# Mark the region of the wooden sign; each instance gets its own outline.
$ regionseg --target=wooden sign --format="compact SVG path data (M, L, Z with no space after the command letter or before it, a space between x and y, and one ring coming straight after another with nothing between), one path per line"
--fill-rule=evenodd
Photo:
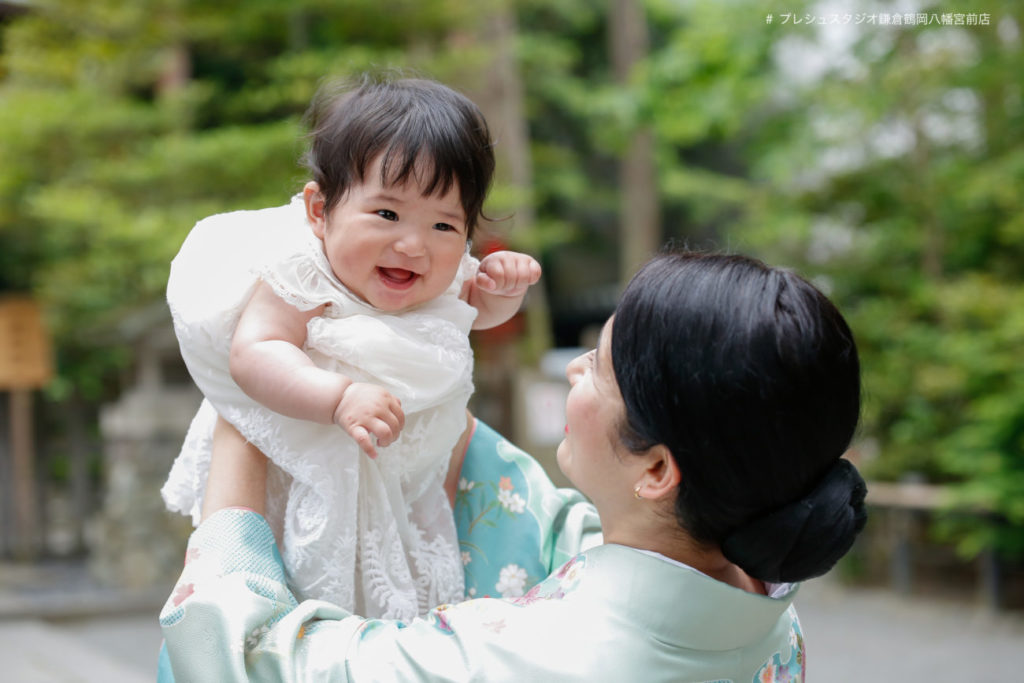
M53 363L51 341L43 323L41 312L35 301L27 296L0 296L0 390L33 389L43 387L53 377Z

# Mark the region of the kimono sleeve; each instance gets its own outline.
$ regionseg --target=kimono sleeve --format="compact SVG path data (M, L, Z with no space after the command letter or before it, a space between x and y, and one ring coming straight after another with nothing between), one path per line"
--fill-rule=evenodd
M264 519L253 511L226 508L209 517L193 534L189 542L184 570L159 617L174 681L221 683L254 680L296 681L321 676L333 681L347 681L343 654L353 635L366 621L324 601L309 601L298 604L285 584L283 566L272 532ZM317 624L317 639L310 638L312 624Z
M580 552L601 543L600 523L595 508L577 490L556 488L537 461L482 422L478 421L464 460L456 495L454 512L464 567L467 597L517 597Z
M230 683L250 680L292 682L318 680L346 683L369 681L474 681L495 662L517 658L521 655L503 643L497 625L526 614L519 606L502 601L486 600L439 607L410 622L362 618L323 601L297 602L284 583L284 572L271 530L264 519L254 512L235 508L220 510L203 522L190 539L184 571L160 616L169 667L162 667L158 679L195 683ZM465 614L455 611L466 605Z

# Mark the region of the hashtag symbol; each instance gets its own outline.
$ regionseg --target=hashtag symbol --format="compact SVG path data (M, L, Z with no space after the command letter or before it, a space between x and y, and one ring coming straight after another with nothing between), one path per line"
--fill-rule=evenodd
M766 17L766 24L771 24L773 20L773 15L771 14L767 14Z

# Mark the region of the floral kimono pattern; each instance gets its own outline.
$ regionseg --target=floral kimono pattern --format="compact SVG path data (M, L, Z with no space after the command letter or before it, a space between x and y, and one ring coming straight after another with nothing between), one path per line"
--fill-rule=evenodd
M580 550L600 543L600 524L594 509L576 490L555 488L534 459L502 437L486 424L478 422L462 470L455 501L454 512L465 575L466 597L518 597Z

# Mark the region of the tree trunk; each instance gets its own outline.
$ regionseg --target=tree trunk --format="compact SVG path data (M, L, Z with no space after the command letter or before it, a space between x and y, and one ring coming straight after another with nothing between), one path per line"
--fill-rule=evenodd
M639 125L633 134L621 161L619 171L620 198L619 266L620 280L625 283L638 268L658 250L661 241L660 216L654 155L654 138L649 125ZM635 66L647 56L649 48L647 26L641 0L610 0L609 13L609 35L613 73L617 84L624 88L629 87Z
M452 35L453 42L487 53L488 59L471 74L465 74L465 81L474 84L466 91L484 112L495 146L496 168L495 183L501 185L511 199L499 207L490 202L489 212L495 220L482 226L480 238L494 237L504 244L515 246L515 234L528 234L534 229L533 171L523 83L518 66L515 46L517 23L513 0L491 0L474 6L478 31ZM524 332L522 337L495 338L482 342L477 350L477 410L489 413L484 419L528 448L525 425L513 405L518 398L523 366L535 366L541 355L552 346L552 337L549 311L544 285L540 283L529 290L522 313Z
M533 174L529 134L524 102L525 98L523 85L516 59L514 42L517 32L516 18L509 2L497 2L487 21L486 37L494 50L493 69L485 80L486 94L483 100L492 135L496 142L497 180L515 188L517 200L512 208L511 230L526 234L534 228L535 212L533 200ZM552 345L547 299L542 285L530 289L525 312L527 319L527 343L526 354L533 362Z

